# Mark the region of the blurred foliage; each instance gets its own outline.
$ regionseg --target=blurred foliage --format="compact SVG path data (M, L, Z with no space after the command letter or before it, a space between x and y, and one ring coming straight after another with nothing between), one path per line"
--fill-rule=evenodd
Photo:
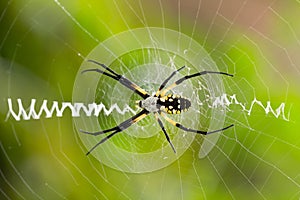
M299 78L299 61L294 56L299 53L299 4L292 1L279 2L273 14L263 28L254 27L248 29L243 27L243 22L230 21L231 25L218 14L215 22L211 15L201 18L207 12L216 13L213 9L201 9L196 26L194 21L197 12L198 1L175 2L171 1L89 1L83 0L75 1L17 0L17 1L0 1L0 97L1 101L0 112L0 152L1 168L0 175L1 199L8 196L13 199L56 199L60 198L77 199L227 199L234 197L238 199L256 199L264 197L268 199L299 199L299 163L300 159L299 130L300 111ZM180 31L196 39L210 54L221 70L228 70L235 75L235 79L228 81L225 86L229 94L239 94L240 101L250 103L254 97L265 102L270 100L275 108L282 102L287 102L286 112L290 114L290 122L278 119L258 107L248 116L237 106L230 107L234 112L228 112L228 123L237 122L233 131L219 140L218 145L207 158L198 160L198 149L202 139L197 137L191 148L176 162L167 168L155 172L143 174L128 174L113 170L93 158L85 156L86 149L80 141L69 113L62 118L43 119L18 122L12 119L5 120L7 112L7 98L21 98L28 104L33 97L40 102L44 99L61 101L72 101L73 84L79 68L85 57L97 45L109 37L126 30L146 26L164 27ZM260 35L265 30L266 39ZM289 21L280 20L280 16ZM223 37L220 44L219 35ZM181 8L175 7L180 4Z

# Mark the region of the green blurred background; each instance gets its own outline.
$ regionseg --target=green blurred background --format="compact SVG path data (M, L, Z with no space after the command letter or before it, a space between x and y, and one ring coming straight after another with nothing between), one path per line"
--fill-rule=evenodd
M82 0L76 1L23 0L7 1L0 1L0 129L1 133L0 150L1 167L0 176L0 199L217 199L300 199L300 138L299 133L300 121L300 61L299 57L300 49L300 4L297 0L280 1L198 0L155 0L121 1L113 0L91 1ZM106 39L124 31L148 26L172 29L187 35L201 44L220 68L235 75L234 79L225 81L224 85L228 94L236 94L240 101L249 108L254 97L266 105L269 100L274 109L285 102L285 115L290 120L284 120L281 114L278 118L270 113L266 114L260 106L254 106L250 116L237 105L231 105L228 110L226 124L235 123L234 129L225 133L207 157L199 160L198 155L202 138L198 137L189 150L168 167L151 173L133 174L117 171L106 166L91 156L85 156L87 149L82 144L70 113L66 112L62 118L57 118L23 121L5 120L8 109L7 98L21 98L28 105L31 99L55 101L72 101L73 85L80 66L88 54L100 43Z

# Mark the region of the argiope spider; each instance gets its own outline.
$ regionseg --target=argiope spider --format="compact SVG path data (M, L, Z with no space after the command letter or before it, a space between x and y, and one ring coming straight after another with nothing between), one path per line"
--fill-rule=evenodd
M115 127L97 132L91 132L80 130L81 132L95 136L110 132L112 132L100 141L92 148L88 151L86 155L90 154L96 147L109 139L116 134L123 131L129 127L133 124L141 120L151 113L154 113L155 117L174 153L177 153L171 141L159 116L160 115L170 123L178 128L188 132L192 132L205 135L213 133L222 131L234 126L233 124L224 128L208 132L207 131L195 130L184 126L174 121L166 116L165 114L179 114L183 111L187 111L191 104L190 100L184 97L174 94L170 94L166 95L166 93L184 81L195 77L207 74L218 74L230 76L232 77L233 75L223 72L208 71L204 71L182 77L165 89L164 89L169 80L178 72L186 66L184 66L173 72L160 86L155 95L151 96L147 92L131 81L123 76L115 72L111 69L105 65L96 61L92 60L88 60L88 61L98 65L108 71L108 72L102 70L97 68L87 69L82 71L82 73L93 71L103 74L114 79L143 98L143 100L137 101L137 105L142 109L140 112L116 126Z

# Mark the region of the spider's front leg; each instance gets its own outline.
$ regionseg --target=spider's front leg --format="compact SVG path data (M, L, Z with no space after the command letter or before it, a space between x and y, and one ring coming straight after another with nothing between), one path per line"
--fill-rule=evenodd
M130 118L119 124L119 125L109 129L97 132L90 132L82 130L79 130L83 133L95 136L103 134L109 132L113 132L101 140L93 147L88 151L86 155L89 155L95 148L109 139L117 133L121 132L129 127L133 124L139 121L148 115L149 113L147 110L143 109L143 110L134 116Z
M103 64L93 60L88 60L88 61L100 66L106 70L109 72L107 72L97 68L87 69L82 71L82 73L91 72L95 72L100 73L109 77L117 81L121 84L123 85L134 92L139 95L144 99L150 96L147 92L130 80L123 76L117 73L107 66Z

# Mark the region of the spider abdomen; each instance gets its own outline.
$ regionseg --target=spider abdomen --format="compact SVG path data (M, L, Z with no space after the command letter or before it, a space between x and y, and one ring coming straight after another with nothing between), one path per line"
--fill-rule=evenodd
M191 104L190 100L187 99L178 95L170 94L169 95L159 98L157 102L157 107L158 105L159 110L163 111L169 114L179 114L183 111L187 111L191 105Z

